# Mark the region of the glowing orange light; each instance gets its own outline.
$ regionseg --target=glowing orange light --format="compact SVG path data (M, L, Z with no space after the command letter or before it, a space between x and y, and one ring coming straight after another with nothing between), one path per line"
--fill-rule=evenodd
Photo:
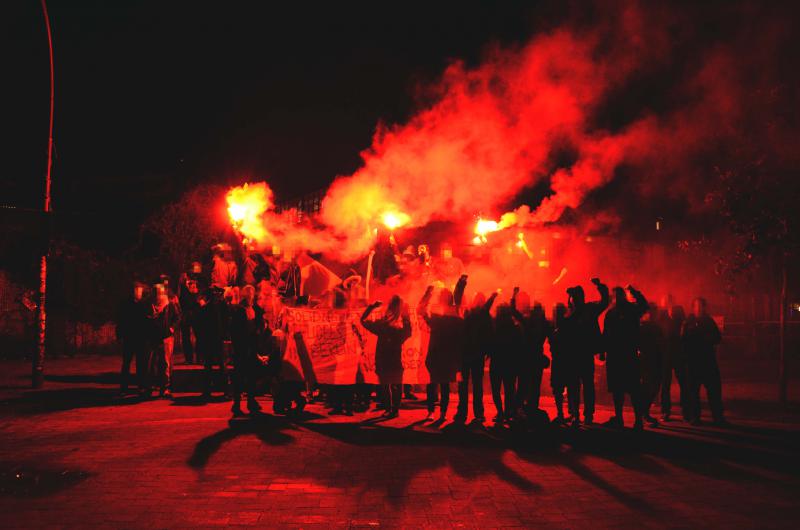
M486 234L499 230L499 225L496 221L479 218L476 224L474 231L477 235L485 237Z
M268 210L271 204L271 192L264 182L255 184L247 184L237 187L231 188L226 195L226 201L228 205L228 213L234 228L247 242L263 241L266 231L262 219L263 214Z
M383 213L381 217L382 222L389 230L393 230L397 228L401 227L407 224L410 220L410 216L402 212L398 211L388 211Z
M501 228L497 221L479 218L475 226L474 231L476 235L473 239L473 244L479 245L487 242L486 234L497 231Z

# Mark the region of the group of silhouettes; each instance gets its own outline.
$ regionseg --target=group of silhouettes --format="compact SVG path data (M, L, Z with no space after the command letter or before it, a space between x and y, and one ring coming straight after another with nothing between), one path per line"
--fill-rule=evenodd
M662 420L671 421L671 389L673 376L679 385L683 420L697 425L701 420L700 391L704 385L714 423L724 423L720 376L715 350L722 337L702 298L695 299L688 317L680 306L668 303L661 307L649 303L641 292L631 286L613 288L613 293L597 278L592 279L600 298L587 303L582 286L567 288L568 301L555 306L552 319L548 319L542 306L516 287L509 302L495 304L498 294L475 294L470 305L463 300L468 278L462 274L453 289L428 287L416 307L417 322L429 329L425 366L430 377L426 390L427 419L432 420L438 405L440 422L446 421L452 383L457 381L458 401L454 423L467 422L471 386L473 422L485 423L483 383L487 358L496 424L550 421L539 405L544 372L550 366L550 382L557 412L553 422L575 426L594 424L596 358L605 362L608 388L614 399L614 416L605 424L622 428L626 394L630 399L637 429L658 423L649 410L660 394ZM284 414L304 408L308 396L323 394L335 413L366 410L374 395L386 418L398 417L402 398L414 399L410 386L404 385L403 344L413 335L409 306L396 294L379 312L380 301L367 306L361 317L362 327L377 337L373 366L380 384L327 385L312 390L301 379L281 378L286 337L272 328L253 286L244 285L234 298L215 285L199 291L191 282L180 286L180 296L171 295L166 280L154 286L151 296L145 296L143 285L136 285L133 298L122 306L117 329L123 344L122 388L127 391L131 361L135 358L139 392L148 397L155 390L169 398L174 339L180 329L186 358L191 353L206 364L205 395L211 396L214 368L218 366L227 380L225 343L230 342L232 413L236 416L244 415L240 402L245 394L249 413L259 412L257 383L269 373L274 412ZM545 355L545 342L549 343L550 358Z
M724 423L721 396L721 380L714 349L721 339L719 328L708 313L705 299L695 299L689 316L676 304L661 308L648 302L641 292L630 286L613 289L613 305L608 287L597 278L592 279L601 299L587 303L582 286L567 288L568 303L556 305L553 320L548 320L540 303L531 305L529 296L515 288L510 303L499 304L492 314L497 292L487 298L479 292L467 308L462 302L468 276L462 275L453 291L439 289L434 312L430 309L435 287L430 285L417 306L417 314L429 327L430 337L425 363L431 378L427 388L428 419L432 417L438 402L440 423L447 419L451 382L458 380L458 404L454 422L463 423L467 418L471 382L474 421L485 422L483 390L485 363L488 357L492 397L496 410L495 423L547 418L539 406L544 369L550 367L550 380L556 407L555 423L581 424L580 405L583 401L583 424L593 425L595 409L595 357L606 364L608 389L613 397L615 414L605 425L622 428L625 397L629 395L638 430L647 422L655 427L659 421L649 412L660 391L662 420L671 421L671 386L673 374L680 387L680 401L684 419L693 424L700 423L700 388L705 386L714 423ZM403 367L401 360L402 343L412 335L408 306L398 296L394 296L379 319L369 318L380 302L368 306L361 318L364 328L378 336L374 366L387 398L386 417L396 417L399 413ZM549 341L550 359L545 355L544 344ZM599 323L604 312L602 331ZM568 406L564 412L565 393Z

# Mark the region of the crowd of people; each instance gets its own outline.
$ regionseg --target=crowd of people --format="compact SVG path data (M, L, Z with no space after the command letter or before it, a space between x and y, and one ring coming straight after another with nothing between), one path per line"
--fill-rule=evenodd
M600 299L589 302L581 285L566 289L567 301L556 305L549 320L541 303L532 303L529 295L515 287L509 301L498 301L499 293L475 293L470 302L463 300L469 277L460 273L453 290L441 285L429 285L416 305L416 320L430 332L424 363L431 380L426 386L427 420L447 421L452 383L457 383L456 423L466 423L471 393L473 422L486 422L483 393L487 359L495 424L540 423L551 420L540 406L543 377L548 366L556 411L553 422L575 426L595 423L595 361L605 362L608 390L613 398L614 414L605 425L621 429L626 395L634 413L636 429L660 423L652 414L653 403L660 401L661 421L672 421L672 378L679 384L682 418L693 425L701 422L700 391L704 386L714 423L724 424L720 376L715 350L722 336L702 297L694 299L689 316L667 296L660 306L650 302L633 286L609 288L597 278L592 279ZM374 401L386 419L399 416L402 400L418 399L403 378L402 346L412 335L411 306L396 293L385 305L378 301L366 306L360 320L364 329L377 337L373 366L380 384L368 385L360 378L348 385L319 385L316 389L301 381L281 377L286 342L276 305L302 303L300 271L295 261L248 256L240 266L218 248L206 269L197 261L180 279L175 289L163 275L155 285L134 284L133 296L122 305L116 324L123 351L121 392L128 393L131 363L135 360L137 388L142 397L170 397L173 349L178 336L186 362L205 364L205 396L210 397L216 380L225 382L222 390L232 398L232 415L243 416L242 396L251 415L262 410L256 397L265 389L273 396L273 410L280 415L302 410L308 399L326 399L333 415L367 411Z

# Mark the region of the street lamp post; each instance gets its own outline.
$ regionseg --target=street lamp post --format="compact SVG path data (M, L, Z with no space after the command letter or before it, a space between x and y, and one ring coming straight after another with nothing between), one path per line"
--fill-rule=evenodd
M44 206L46 237L47 245L41 257L40 268L39 302L38 311L38 347L36 352L32 357L32 388L40 388L44 382L44 361L46 346L46 299L47 277L47 259L49 251L50 239L49 213L51 209L51 179L53 140L54 106L54 69L52 36L49 17L45 0L41 0L41 4L45 21L48 40L50 75L50 94L49 127L47 158L47 167L45 180Z

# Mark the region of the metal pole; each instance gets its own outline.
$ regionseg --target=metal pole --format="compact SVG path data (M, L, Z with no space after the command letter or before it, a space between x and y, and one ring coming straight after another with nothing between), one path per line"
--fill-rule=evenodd
M780 404L787 404L787 380L786 357L786 315L788 307L788 260L787 251L782 252L781 273L780 311L779 318L779 387L778 398Z
M50 105L47 159L47 166L45 182L44 213L47 245L41 258L40 267L40 274L38 320L38 346L36 354L32 357L32 388L41 388L44 382L44 362L46 346L46 298L47 276L47 261L50 239L49 213L51 209L51 179L53 140L54 106L54 73L53 44L49 17L45 0L41 0L42 7L47 33L49 49L50 83Z

